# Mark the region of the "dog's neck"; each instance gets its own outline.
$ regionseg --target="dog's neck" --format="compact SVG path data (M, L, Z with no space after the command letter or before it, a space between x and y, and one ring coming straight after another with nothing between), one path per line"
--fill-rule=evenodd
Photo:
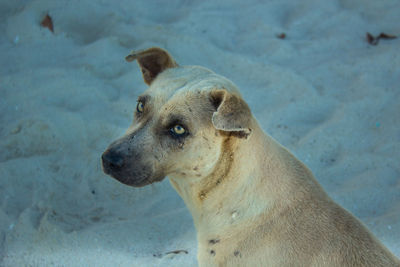
M277 210L281 211L294 205L289 203L311 195L323 198L327 197L314 178L309 169L298 160L289 152L272 138L263 132L256 121L253 122L251 135L246 139L233 136L227 136L221 147L220 157L213 171L208 176L201 179L192 178L184 179L170 177L170 182L183 199L191 213L198 233L207 233L200 236L215 236L232 231L236 228L244 227L249 220L259 219L265 221L267 216L274 217ZM309 188L319 188L321 189L313 191Z
M256 122L254 122L251 135L246 138L240 137L233 135L227 135L222 144L219 159L211 174L201 179L191 178L183 179L170 177L170 182L183 199L192 215L197 231L220 231L229 226L246 220L246 218L253 218L259 214L264 214L274 199L273 187L265 187L269 184L265 182L259 182L260 179L267 179L268 174L265 173L267 165L275 167L279 165L279 159L274 158L270 155L278 155L270 150L281 149L281 146L263 132ZM228 224L224 221L230 220ZM271 153L266 153L266 151L271 151ZM261 184L264 188L259 188Z

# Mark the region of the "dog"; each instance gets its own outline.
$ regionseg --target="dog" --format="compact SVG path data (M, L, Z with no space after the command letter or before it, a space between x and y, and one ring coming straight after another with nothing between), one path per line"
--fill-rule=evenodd
M309 169L285 148L263 131L236 87L231 81L205 68L198 66L179 66L167 51L154 47L149 49L133 52L125 58L128 62L137 60L148 88L138 99L133 123L128 129L125 135L111 144L102 155L103 171L124 184L139 188L160 181L168 176L171 184L184 201L192 215L197 232L199 266L396 266L400 266L400 261L372 235L370 231L355 217L328 197Z

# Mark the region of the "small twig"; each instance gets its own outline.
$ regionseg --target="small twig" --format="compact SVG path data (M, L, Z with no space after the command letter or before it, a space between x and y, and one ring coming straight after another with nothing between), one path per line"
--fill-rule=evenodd
M183 253L188 254L188 251L186 250L172 250L174 251L166 252L165 255L172 254L176 254Z
M397 37L398 36L386 34L385 33L381 33L379 36L380 38L385 39L396 39Z

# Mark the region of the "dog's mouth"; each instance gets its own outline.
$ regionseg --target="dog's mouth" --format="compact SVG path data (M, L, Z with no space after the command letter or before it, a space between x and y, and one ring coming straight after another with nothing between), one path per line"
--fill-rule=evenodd
M125 174L115 173L106 173L121 183L125 185L131 186L134 187L142 187L150 184L153 183L150 179L146 178L143 178L139 179L136 177L131 177Z
M133 176L131 173L119 172L114 172L110 173L104 172L121 183L125 185L131 186L134 187L143 187L150 184L157 182L162 181L164 177L157 179L152 178L154 177L149 176L137 175Z

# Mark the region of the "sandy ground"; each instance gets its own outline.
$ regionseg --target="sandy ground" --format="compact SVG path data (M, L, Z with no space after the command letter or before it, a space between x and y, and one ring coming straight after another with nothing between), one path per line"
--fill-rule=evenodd
M100 165L100 155L108 144L123 133L131 122L137 96L146 88L137 65L124 62L124 58L130 50L158 46L168 49L181 65L202 65L233 80L241 89L254 114L267 132L291 150L310 167L329 195L360 218L396 255L400 256L400 39L382 40L375 46L368 44L365 37L367 31L376 36L382 32L400 36L399 16L400 4L399 0L267 1L150 1L56 0L9 1L1 0L0 6L0 266L196 266L196 237L190 214L167 181L140 189L127 187L103 174ZM54 32L40 26L40 22L47 13L53 18ZM180 254L168 253L175 250L186 250ZM285 38L277 37L284 32Z

